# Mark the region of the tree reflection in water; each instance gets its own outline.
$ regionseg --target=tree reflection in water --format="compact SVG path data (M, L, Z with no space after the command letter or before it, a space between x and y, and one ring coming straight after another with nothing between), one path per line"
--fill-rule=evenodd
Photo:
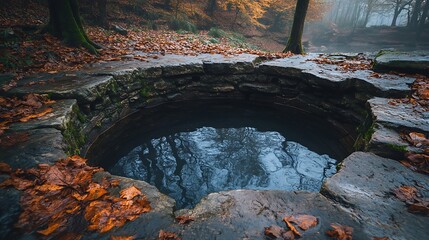
M326 155L320 155L295 142L287 141L279 132L262 132L250 127L236 128L222 128L202 127L190 132L181 132L144 142L119 160L109 171L114 174L146 181L156 186L162 192L174 198L178 208L191 208L203 197L210 193L224 190L241 189L267 189L319 191L324 178L332 175L336 172L335 160Z

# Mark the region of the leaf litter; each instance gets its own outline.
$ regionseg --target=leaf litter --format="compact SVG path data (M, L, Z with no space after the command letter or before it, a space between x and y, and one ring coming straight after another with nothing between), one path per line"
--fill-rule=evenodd
M425 197L423 197L416 187L404 185L392 190L392 193L400 200L406 203L408 212L429 216L429 198Z
M87 230L102 233L107 232L116 227L120 227L128 221L136 220L142 213L150 212L151 208L150 203L142 192L134 185L121 190L118 196L111 193L113 189L118 189L118 181L105 178L99 183L92 181L95 173L103 171L101 168L88 166L85 159L78 156L73 156L59 160L53 165L41 164L37 167L26 170L18 169L13 171L4 163L0 164L2 172L10 172L10 177L1 183L0 187L13 187L23 192L20 200L22 211L15 226L28 231L36 231L43 236L55 236L69 233L73 222L84 222Z
M299 228L304 231L316 226L318 223L318 219L311 215L302 214L304 215L292 215L284 217L283 220L288 228L285 228L275 225L270 226L265 228L264 233L267 237L274 238L278 238L288 240L292 240L298 238L302 236L302 233L296 228Z

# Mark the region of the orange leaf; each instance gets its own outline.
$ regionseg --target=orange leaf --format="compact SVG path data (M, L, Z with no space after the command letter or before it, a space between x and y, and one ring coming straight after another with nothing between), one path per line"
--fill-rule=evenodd
M162 230L161 229L158 236L158 240L180 240L180 239L177 235L177 234L173 232L169 232Z
M301 233L289 222L287 218L283 218L283 220L291 231L297 236L301 236Z
M113 240L133 240L135 239L134 236L110 236L110 239Z
M54 232L56 230L61 226L59 223L52 223L54 224L50 224L46 229L38 231L37 232L43 235L47 236Z
M129 187L120 191L120 197L129 200L134 198L134 197L143 195L141 191L133 185Z
M36 190L43 192L56 191L63 189L63 188L64 187L53 184L47 183L45 184L44 184L40 186L36 186L35 189Z
M399 200L404 201L410 201L417 197L417 190L415 187L411 186L402 186L394 190L393 191L393 192Z
M31 119L38 118L43 116L53 111L53 109L51 108L46 108L45 110L39 113L30 115L23 117L18 121L22 122L26 122L30 120Z
M267 236L271 238L280 238L285 230L281 227L276 225L273 225L269 227L265 227L264 234Z
M332 223L334 224L331 224L332 230L327 230L326 233L329 237L334 238L338 240L352 240L352 238L353 228L352 228L348 226L344 226L336 223Z
M187 224L195 220L190 216L179 216L175 218L179 223L180 224Z
M285 217L286 220L293 223L297 224L299 228L300 228L305 231L312 227L316 226L318 222L317 218L311 215L298 215L294 216L289 216Z
M90 201L95 200L99 198L108 193L108 191L100 186L99 184L95 183L91 183L90 185L89 183L88 190L85 192L88 192L88 195L85 200L89 200Z

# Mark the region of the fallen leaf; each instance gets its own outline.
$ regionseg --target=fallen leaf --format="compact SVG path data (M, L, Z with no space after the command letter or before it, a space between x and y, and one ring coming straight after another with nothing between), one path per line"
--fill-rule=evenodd
M416 198L418 192L416 188L412 186L401 186L401 187L394 189L393 192L398 199L402 201L410 201Z
M292 216L288 216L284 218L287 219L283 221L288 221L294 223L298 225L298 227L305 231L312 227L316 226L318 222L317 218L311 215L296 215Z
M180 240L182 239L178 237L176 233L172 232L168 232L163 230L160 230L158 237L158 240Z
M0 174L8 174L12 172L12 169L9 164L2 162L0 162Z
M373 240L389 240L389 238L387 237L374 237Z
M301 233L286 219L288 218L283 218L283 220L286 224L289 229L297 236L301 236Z
M92 201L93 200L99 199L99 198L108 193L109 192L105 189L101 187L102 186L96 183L90 183L86 192L88 193L86 200Z
M195 219L190 216L179 216L175 218L178 222L180 224L187 224L193 221L195 221L193 220Z
M50 225L45 229L40 231L36 231L39 233L45 236L47 236L51 234L61 226L59 223L54 223Z
M352 240L353 227L345 226L335 223L334 222L331 226L332 230L327 230L326 233L328 236L337 240Z
M285 240L294 240L295 238L295 233L294 235L293 231L287 231L282 234L282 238Z
M281 227L276 225L273 225L269 227L265 227L264 234L269 237L272 238L280 238L285 231L285 229Z
M418 199L416 203L409 204L408 209L409 212L414 213L426 215L429 215L429 199L427 198L425 199Z
M21 122L26 122L30 120L31 119L38 118L43 116L47 114L52 112L54 110L51 108L47 108L41 112L30 115L23 117L20 119L18 120Z
M69 233L61 234L58 238L58 239L63 240L80 240L82 238L82 234L73 232L67 232Z
M142 194L142 192L137 188L133 185L125 189L123 189L120 193L120 197L128 200L132 199L137 196L141 196Z
M135 239L134 236L110 236L110 239L113 240L133 240Z

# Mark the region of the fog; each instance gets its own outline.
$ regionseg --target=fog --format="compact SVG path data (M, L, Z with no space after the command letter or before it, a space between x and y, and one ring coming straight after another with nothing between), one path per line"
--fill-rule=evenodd
M307 45L307 50L311 52L328 52L339 51L370 52L387 48L401 50L429 50L428 17L429 1L425 0L328 0L324 2L330 6L320 21L308 21L305 29L304 40Z

